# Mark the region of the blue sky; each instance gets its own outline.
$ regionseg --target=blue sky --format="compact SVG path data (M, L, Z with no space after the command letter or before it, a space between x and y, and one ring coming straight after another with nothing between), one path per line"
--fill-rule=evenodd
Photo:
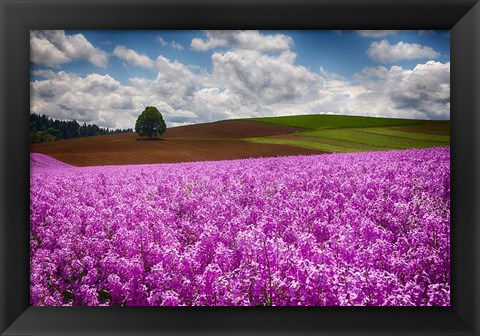
M31 111L60 119L72 119L111 128L131 127L145 106L154 105L161 111L169 127L178 125L246 117L322 113L429 119L449 119L450 61L450 37L447 31L162 31L31 31Z

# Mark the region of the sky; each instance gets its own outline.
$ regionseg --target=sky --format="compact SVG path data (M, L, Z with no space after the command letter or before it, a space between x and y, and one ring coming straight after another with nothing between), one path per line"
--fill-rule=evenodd
M238 118L310 114L334 114L440 120L450 120L450 37L448 31L398 31L394 30L356 31L323 30L319 31L234 31L125 31L117 30L85 31L39 30L30 32L30 68L31 113L43 114L56 119L90 123L109 128L133 128L138 115L148 106L155 106L162 114L168 127Z

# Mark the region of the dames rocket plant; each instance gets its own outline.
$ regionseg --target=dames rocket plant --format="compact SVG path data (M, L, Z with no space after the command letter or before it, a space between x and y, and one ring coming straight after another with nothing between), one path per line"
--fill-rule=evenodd
M30 220L30 302L36 306L84 305L89 306L205 306L245 306L266 305L289 306L365 306L413 306L450 305L450 147L429 149L287 157L191 163L117 166L72 167L38 154L32 154Z

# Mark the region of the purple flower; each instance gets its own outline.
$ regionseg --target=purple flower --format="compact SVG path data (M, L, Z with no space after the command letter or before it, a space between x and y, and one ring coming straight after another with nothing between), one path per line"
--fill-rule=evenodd
M415 150L339 154L171 164L83 167L72 167L40 154L31 153L30 262L31 304L40 306L83 305L221 305L304 305L379 305L412 306L450 305L450 148L443 147Z

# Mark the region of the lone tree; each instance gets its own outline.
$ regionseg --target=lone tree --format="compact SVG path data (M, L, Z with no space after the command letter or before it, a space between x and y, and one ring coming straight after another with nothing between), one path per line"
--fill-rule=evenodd
M166 130L166 125L163 118L161 113L156 109L158 108L151 106L147 106L137 119L135 126L135 132L139 133L141 137L147 136L151 139L158 134L162 135Z

